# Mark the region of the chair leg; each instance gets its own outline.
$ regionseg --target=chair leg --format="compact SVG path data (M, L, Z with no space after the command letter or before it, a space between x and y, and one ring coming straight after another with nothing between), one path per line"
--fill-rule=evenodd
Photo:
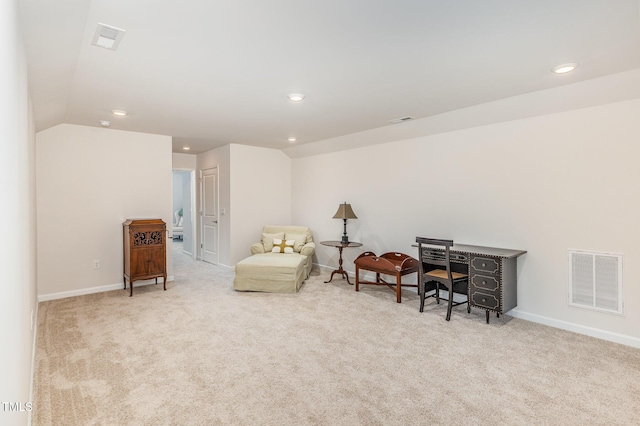
M396 289L397 303L401 303L401 276L398 272L396 275Z
M450 321L451 314L452 310L453 302L453 291L449 289L448 303L446 320L449 321Z
M440 302L439 293L440 283L436 282L436 287L435 293L437 304L441 303Z
M359 290L359 268L356 264L355 269L355 291L358 292Z

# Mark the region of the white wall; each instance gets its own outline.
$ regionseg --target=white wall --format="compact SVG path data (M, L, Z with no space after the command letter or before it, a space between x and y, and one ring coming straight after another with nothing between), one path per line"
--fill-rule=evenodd
M291 159L279 150L232 144L231 149L231 177L230 182L231 206L229 210L231 217L230 265L234 265L239 261L251 255L250 246L260 240L263 225L290 225L292 208L291 199Z
M237 262L250 255L250 246L260 238L262 227L266 224L291 224L291 160L279 150L231 144L197 155L198 178L201 171L217 166L219 177L219 208L225 212L219 215L219 265L233 267ZM200 232L196 231L198 238L198 248L200 243ZM200 208L200 195L198 195L198 211ZM198 217L197 229L199 230L200 222Z
M22 410L31 401L30 386L31 381L34 331L31 326L32 312L35 316L37 307L36 290L36 233L35 198L35 134L27 86L27 65L17 23L17 1L0 2L0 94L0 190L3 202L0 212L0 221L5 225L0 240L0 257L2 261L3 283L0 301L0 340L2 347L0 354L0 402L18 404ZM12 411L8 407L0 409L0 423L4 425L23 425L28 423L30 416L28 411Z
M172 162L171 137L66 124L62 124L38 133L36 146L38 251L38 292L40 299L73 295L104 290L122 283L123 273L122 255L123 245L122 222L129 218L160 218L170 226L172 219ZM168 275L172 276L171 240L168 240L167 259ZM93 260L100 260L101 269L93 270Z
M172 203L172 212L174 213L182 208L183 208L183 187L184 175L188 172L177 171L173 171L172 176L172 186L173 190ZM172 216L174 220L175 220L175 216Z
M175 170L195 170L197 166L197 156L193 154L172 153L172 168Z
M640 177L637 161L640 154L640 99L616 103L437 134L334 153L306 157L293 160L293 221L311 226L319 239L338 239L342 231L342 224L331 218L340 202L350 202L359 218L348 222L349 239L364 243L362 249L376 252L401 251L416 256L411 245L417 236L453 238L456 242L528 250L518 261L518 307L512 314L539 322L640 346L640 247L637 243ZM624 254L624 289L625 317L568 307L567 249L581 249ZM335 250L320 245L317 250L318 264L335 267ZM345 269L353 271L353 260L361 250L345 250Z

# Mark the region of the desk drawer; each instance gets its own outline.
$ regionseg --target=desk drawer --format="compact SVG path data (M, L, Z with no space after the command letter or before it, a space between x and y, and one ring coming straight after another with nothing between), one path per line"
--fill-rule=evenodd
M470 301L472 305L483 308L499 312L501 311L501 262L499 258L475 255L470 259L469 276L469 285Z
M423 248L422 253L422 260L427 263L430 260L445 261L445 252L442 250L427 248ZM464 253L458 253L450 252L450 261L456 263L468 263L468 255Z
M477 274L473 274L470 278L470 287L474 288L480 291L488 292L493 293L499 293L500 286L499 277L494 276Z
M470 266L470 272L472 275L476 273L492 276L499 277L500 271L500 260L495 258L480 256L475 256L471 259Z
M499 293L493 292L481 291L470 286L470 301L472 305L478 307L492 310L500 312L500 300Z

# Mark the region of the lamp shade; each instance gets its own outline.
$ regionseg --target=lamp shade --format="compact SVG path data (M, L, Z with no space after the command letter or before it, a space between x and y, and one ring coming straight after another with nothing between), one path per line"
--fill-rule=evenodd
M345 203L339 205L339 207L337 211L333 217L335 219L357 219L357 217L353 211L353 210L351 206L352 205Z

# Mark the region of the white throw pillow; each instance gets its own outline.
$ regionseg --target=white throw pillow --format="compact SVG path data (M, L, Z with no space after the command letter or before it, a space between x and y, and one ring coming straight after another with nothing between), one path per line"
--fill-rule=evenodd
M302 248L305 244L308 237L304 234L291 234L287 233L286 235L286 239L289 240L293 240L295 241L294 246L294 252L300 252Z
M285 240L277 238L273 238L273 247L271 251L273 253L289 253L289 254L294 252L294 246L295 240Z
M267 253L272 251L273 247L273 239L276 238L283 239L284 237L284 232L279 232L281 233L276 233L272 234L264 233L262 235L262 243L264 247L264 252Z

